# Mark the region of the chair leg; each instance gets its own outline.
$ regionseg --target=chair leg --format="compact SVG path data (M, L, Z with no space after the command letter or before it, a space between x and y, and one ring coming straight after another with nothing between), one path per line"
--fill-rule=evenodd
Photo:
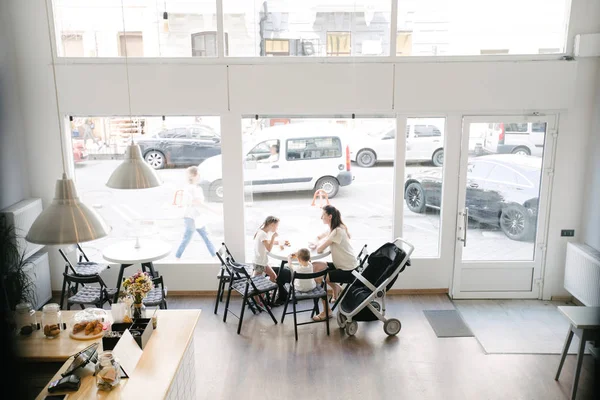
M240 334L243 321L244 313L247 301L248 301L248 294L247 296L248 290L248 283L246 283L245 291L242 300L241 310L240 313L238 327L237 332L238 336Z
M295 294L293 294L292 297L293 316L294 320L294 326L295 338L296 342L298 340L297 323L297 318L296 301ZM290 291L294 291L293 287Z
M587 330L583 329L579 338L580 340L577 357L577 362L574 379L573 378L573 383L571 395L571 399L575 400L578 387L578 382L580 375L583 358L584 356L587 339L586 331Z
M273 314L270 307L266 302L264 307L272 319L275 325L276 324L279 323Z
M327 333L328 337L330 334L329 317L329 307L328 308L327 306L323 308L325 308L325 312L326 320L325 318L327 329ZM325 296L325 301L327 301L327 296ZM317 302L318 304L318 301Z
M558 369L554 379L558 380L569 348L574 334L572 326L569 326L569 331L566 338L562 353L561 359L559 363Z
M287 313L287 310L291 295L291 290L289 293L288 291L288 295L286 298L284 306L282 315L281 322L282 324L284 321L284 319Z
M217 314L220 300L222 300L222 293L223 280L219 278L219 282L218 289L216 297L214 310L214 314Z
M313 299L314 304L313 307L311 314L311 318L318 314L319 312L319 308L318 303L319 299Z
M66 285L66 281L64 278L63 281L61 293L61 297L60 302L59 304L61 308L63 307L66 291L67 290Z
M230 302L232 288L230 284L226 301L224 316L223 319L223 322L226 322L227 315Z

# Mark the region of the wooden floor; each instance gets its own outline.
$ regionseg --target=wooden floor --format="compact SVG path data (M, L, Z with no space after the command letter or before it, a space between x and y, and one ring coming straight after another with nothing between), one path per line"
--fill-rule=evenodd
M560 355L486 355L476 338L437 338L421 310L454 309L447 295L390 296L386 314L402 320L402 329L397 337L387 337L380 322L361 322L355 337L347 337L337 326L335 319L331 320L331 336L327 337L324 324L317 324L300 327L298 343L294 339L292 319L286 319L284 325L274 325L266 313L258 315L247 314L240 336L236 334L237 318L222 322L222 307L217 316L212 313L212 298L170 298L169 308L203 308L195 338L198 399L316 399L504 399L569 399L576 357L568 355L559 382L553 381ZM585 356L576 399L593 399L594 365L592 356ZM276 316L280 317L282 308L275 308ZM239 311L239 298L233 308Z
M446 295L389 296L386 315L402 320L402 329L397 337L387 337L380 322L360 322L357 334L353 337L346 336L337 326L335 319L331 319L331 336L327 337L324 323L299 327L299 341L294 341L293 320L287 316L284 324L275 325L266 313L258 315L246 314L241 335L236 335L237 319L230 316L226 324L222 322L222 304L217 315L213 314L214 299L207 297L169 297L169 309L198 308L203 310L195 334L196 370L198 399L361 399L449 399L499 399L506 400L521 399L536 400L569 399L576 357L568 355L559 382L553 381L560 355L486 355L476 338L437 338L422 311L436 309L454 309L453 305ZM593 395L594 365L592 356L585 356L578 392L577 400L598 399ZM233 309L239 314L240 298L234 298ZM274 308L276 317L280 320L282 307Z

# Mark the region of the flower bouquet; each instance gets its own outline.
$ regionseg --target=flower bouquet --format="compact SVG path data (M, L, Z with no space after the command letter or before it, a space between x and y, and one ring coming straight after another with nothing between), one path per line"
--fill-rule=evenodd
M125 279L122 284L124 290L133 300L134 313L133 314L134 319L137 318L142 318L143 300L153 287L153 283L150 275L146 272L138 271L137 273Z

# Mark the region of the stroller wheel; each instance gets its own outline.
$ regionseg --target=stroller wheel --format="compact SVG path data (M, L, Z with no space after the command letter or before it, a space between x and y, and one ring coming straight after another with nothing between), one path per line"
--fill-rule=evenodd
M346 325L345 329L345 333L350 336L354 336L356 333L358 329L358 324L356 321L352 321Z
M392 336L398 334L401 329L401 323L398 319L392 318L393 319L388 319L384 324L383 328L385 333L390 336Z
M373 300L370 304L378 311L380 312L381 310L381 306L378 302L374 301Z
M340 312L338 312L337 315L337 322L339 327L343 329L344 327L345 329L347 318Z

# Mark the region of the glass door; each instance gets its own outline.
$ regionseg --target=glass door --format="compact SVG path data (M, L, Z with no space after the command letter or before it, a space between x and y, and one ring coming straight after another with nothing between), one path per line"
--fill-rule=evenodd
M541 295L542 261L545 245L549 186L551 181L557 116L495 116L491 117L464 117L461 146L461 161L458 191L458 213L454 272L452 290L453 298L537 298Z

